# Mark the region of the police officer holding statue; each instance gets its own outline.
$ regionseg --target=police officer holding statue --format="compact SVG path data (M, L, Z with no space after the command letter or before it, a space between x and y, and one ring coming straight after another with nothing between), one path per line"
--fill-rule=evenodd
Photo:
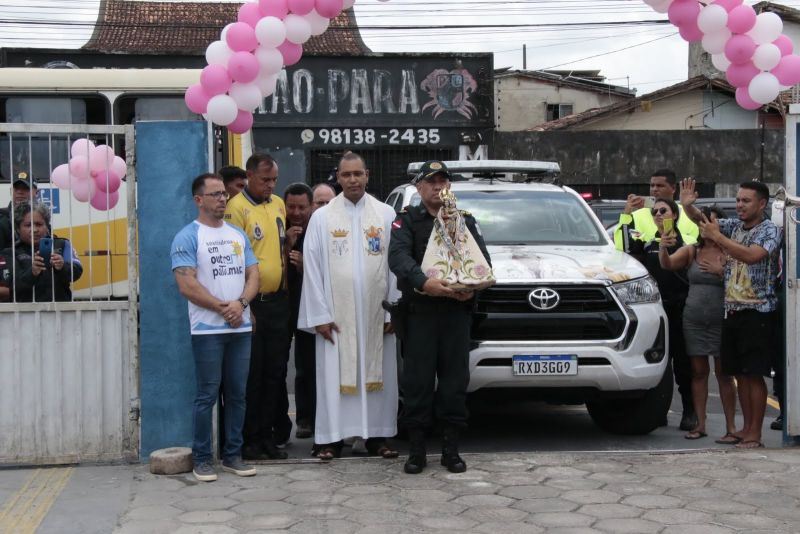
M434 415L443 425L443 442L441 462L450 472L458 473L466 471L466 464L459 455L459 435L467 424L466 392L469 381L469 350L471 318L476 292L494 283L489 256L478 225L473 216L467 212L456 209L456 200L450 190L450 173L445 164L439 161L429 161L423 165L420 172L413 180L421 198L421 205L405 207L393 223L389 251L389 267L397 277L403 300L393 309L393 322L398 318L402 324L404 366L401 383L404 394L404 404L401 421L409 431L410 451L403 470L410 474L420 474L426 465L425 431L434 424Z

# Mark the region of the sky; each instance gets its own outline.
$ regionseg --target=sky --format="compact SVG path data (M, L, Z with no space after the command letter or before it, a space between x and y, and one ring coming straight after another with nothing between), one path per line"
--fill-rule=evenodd
M609 83L635 89L641 95L686 79L688 46L670 24L658 23L667 17L655 12L641 0L391 0L384 2L373 0L356 0L355 11L365 42L375 52L495 52L495 67L523 68L523 44L527 46L527 69L577 69L600 70ZM101 0L0 0L0 46L15 47L78 48L89 39ZM779 3L800 9L800 0L786 0Z

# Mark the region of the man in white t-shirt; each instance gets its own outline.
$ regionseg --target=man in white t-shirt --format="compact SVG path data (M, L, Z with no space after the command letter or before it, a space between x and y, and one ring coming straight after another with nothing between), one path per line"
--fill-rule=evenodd
M171 249L172 267L180 293L188 300L192 347L195 364L197 391L193 412L193 447L194 476L200 481L213 481L217 479L211 451L212 429L212 411L222 386L224 401L225 444L222 453L222 470L241 476L254 476L257 470L241 460L242 436L246 406L245 397L250 358L252 322L248 305L259 289L258 264L248 239L241 230L223 221L228 196L220 176L213 174L202 174L192 182L192 194L198 209L198 217L175 236Z

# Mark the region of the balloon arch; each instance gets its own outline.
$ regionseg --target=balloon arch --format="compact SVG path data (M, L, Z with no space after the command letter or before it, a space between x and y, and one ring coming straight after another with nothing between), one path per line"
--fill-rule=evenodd
M356 0L250 0L240 7L237 21L227 25L221 32L221 38L208 46L205 56L208 64L201 72L200 82L187 88L185 101L190 110L235 133L244 133L253 126L253 112L275 89L278 73L285 67L297 63L302 56L304 43L312 36L322 35L327 29L330 20L353 6ZM793 54L793 42L783 33L783 23L779 16L770 12L758 14L741 0L642 0L657 12L668 14L669 21L677 27L682 38L689 42L700 42L704 50L711 54L714 67L726 73L727 80L736 88L736 101L743 108L753 110L774 100L780 92L800 82L800 56Z

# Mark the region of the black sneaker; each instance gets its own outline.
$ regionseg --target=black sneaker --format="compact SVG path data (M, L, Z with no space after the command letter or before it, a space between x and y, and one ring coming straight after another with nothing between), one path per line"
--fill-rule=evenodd
M202 462L194 466L193 470L193 474L198 481L205 482L209 482L216 481L218 477L216 472L213 466L210 462Z
M770 429L775 430L782 431L783 429L783 416L779 415L775 420L770 423Z
M276 460L283 460L288 458L288 454L284 451L279 449L272 441L264 441L262 444L262 451L265 456L269 459Z
M261 460L266 460L270 458L264 451L260 446L249 444L242 447L242 456L244 460L254 461Z
M443 453L441 459L441 465L445 467L452 473L461 473L466 472L467 468L466 464L459 454L455 453Z
M311 425L307 423L303 422L299 422L296 428L295 437L298 439L306 439L311 438L313 434L313 430Z
M255 476L257 472L255 467L244 463L241 458L238 457L223 461L222 466L223 471L235 474L235 475L243 477Z

